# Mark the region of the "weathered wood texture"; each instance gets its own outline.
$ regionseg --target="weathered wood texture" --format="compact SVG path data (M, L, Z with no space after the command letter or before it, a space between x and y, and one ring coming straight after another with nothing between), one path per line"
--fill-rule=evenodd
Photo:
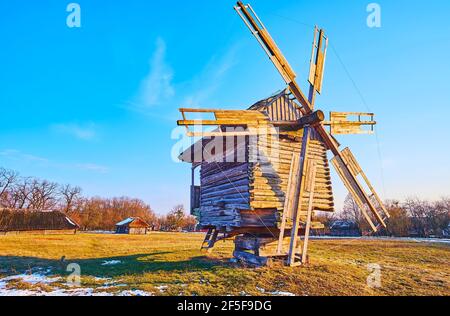
M267 114L271 121L284 121L299 120L302 116L301 112L297 103L290 99L288 91L284 90L283 91L272 96L267 99L258 102L249 108L249 110L257 110L263 112Z
M255 141L250 143L250 160L251 161L250 189L249 193L251 198L250 205L254 208L268 208L283 211L292 159L292 154L300 155L301 146L301 142L281 136L279 140L264 138L259 138ZM330 170L327 158L326 147L317 135L314 134L310 142L310 146L307 152L307 158L316 162L317 168L316 188L314 194L315 197L313 205L313 210L332 212L334 211L334 205L331 182ZM306 195L303 200L301 212L306 220L308 201ZM296 139L301 138L303 130L296 133L298 137ZM258 150L258 158L253 155L257 146Z
M292 154L299 155L301 148L301 138L303 131L277 137L266 136L255 138L250 138L248 145L247 163L228 163L222 162L202 163L200 175L201 184L200 203L200 225L205 226L254 227L278 227L281 220L281 213L283 212L288 185L288 181L292 160ZM317 175L313 206L314 211L334 212L334 206L329 165L327 159L325 146L314 132L307 155L308 159L314 160L317 165ZM300 221L305 223L308 209L308 197L303 195L300 216ZM287 227L292 226L292 214L287 220Z
M200 224L203 226L222 226L239 227L243 225L240 210L249 209L249 163L221 163L202 163L200 174L201 186L200 201L201 205L200 210Z
M289 131L288 127L280 129L278 134L269 133L244 137L217 137L205 138L180 156L183 161L201 162L200 179L201 184L200 195L200 225L204 227L222 227L237 228L241 227L258 228L279 228L286 197L293 154L300 155L303 130ZM255 125L265 117L268 121L298 120L303 117L297 104L290 99L289 92L285 90L250 107L249 111L228 111L212 110L217 120L244 119L249 122L256 117L255 111L260 113ZM327 158L326 147L317 133L312 133L312 138L307 153L307 158L317 162L317 182L313 210L333 212L334 207L329 166ZM308 196L303 196L300 214L300 222L306 223ZM288 229L292 226L292 213L285 224ZM314 223L315 227L319 227L318 223Z
M332 135L349 134L374 134L374 127L376 124L373 113L347 112L330 112L330 121L324 124L330 126L330 132ZM354 120L350 120L353 116Z

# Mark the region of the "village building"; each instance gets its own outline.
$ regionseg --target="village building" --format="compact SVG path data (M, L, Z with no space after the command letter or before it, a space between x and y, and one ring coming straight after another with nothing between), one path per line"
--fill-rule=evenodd
M0 235L21 234L75 234L79 228L78 224L63 213L59 211L46 211L24 210L0 209Z
M360 232L358 224L354 221L348 220L336 220L330 224L329 231L329 235L331 236L344 237L357 237L361 236L361 232Z
M142 219L138 217L130 217L116 224L116 234L128 234L143 235L147 234L150 229L151 226L146 222Z

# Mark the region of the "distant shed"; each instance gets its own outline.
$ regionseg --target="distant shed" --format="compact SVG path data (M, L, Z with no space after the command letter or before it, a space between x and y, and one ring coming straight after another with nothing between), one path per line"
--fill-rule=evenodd
M150 225L142 219L138 217L132 217L124 220L116 224L116 234L142 234L140 235L146 234L150 229Z
M332 222L329 228L331 237L332 236L345 237L357 237L361 236L361 232L360 231L357 223L353 221L349 220L337 220L333 222Z
M58 211L45 211L23 210L0 209L0 235L13 234L75 234L79 228L79 225L63 213Z

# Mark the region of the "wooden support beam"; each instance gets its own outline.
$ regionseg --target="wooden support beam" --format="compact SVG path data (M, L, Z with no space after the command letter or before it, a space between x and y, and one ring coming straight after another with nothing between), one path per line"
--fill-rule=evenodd
M281 254L283 247L283 243L285 232L287 217L290 212L292 208L292 203L294 196L295 192L295 188L297 184L298 176L299 160L298 155L294 152L292 156L291 166L288 183L283 212L280 230L279 239L277 247L277 254Z
M310 127L305 127L304 132L302 143L302 149L300 154L299 171L299 182L295 190L295 195L293 203L295 210L293 218L294 218L293 225L291 233L291 240L288 257L288 265L292 265L295 260L295 254L297 246L298 228L299 228L300 214L302 207L302 195L304 191L306 173L305 175L306 168L307 152L310 140Z
M308 176L309 176L308 186L309 196L309 201L307 218L306 223L305 234L303 243L302 258L301 260L302 264L307 264L307 260L308 246L311 226L313 209L313 204L315 188L315 181L317 170L317 165L313 161L310 165Z

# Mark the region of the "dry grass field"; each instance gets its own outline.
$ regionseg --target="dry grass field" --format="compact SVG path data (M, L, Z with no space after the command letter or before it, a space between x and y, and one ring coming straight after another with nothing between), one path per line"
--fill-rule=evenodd
M167 233L153 233L146 236L136 236L96 234L23 236L0 236L0 295L237 295L333 295L450 295L449 285L450 277L450 245L397 241L375 240L312 240L310 248L311 263L308 267L296 268L277 267L257 269L243 266L230 260L233 247L232 241L220 242L212 254L201 253L199 249L203 234ZM378 264L381 268L381 288L372 288L367 285L370 264ZM81 285L67 284L67 266L71 263L77 263L81 270Z

